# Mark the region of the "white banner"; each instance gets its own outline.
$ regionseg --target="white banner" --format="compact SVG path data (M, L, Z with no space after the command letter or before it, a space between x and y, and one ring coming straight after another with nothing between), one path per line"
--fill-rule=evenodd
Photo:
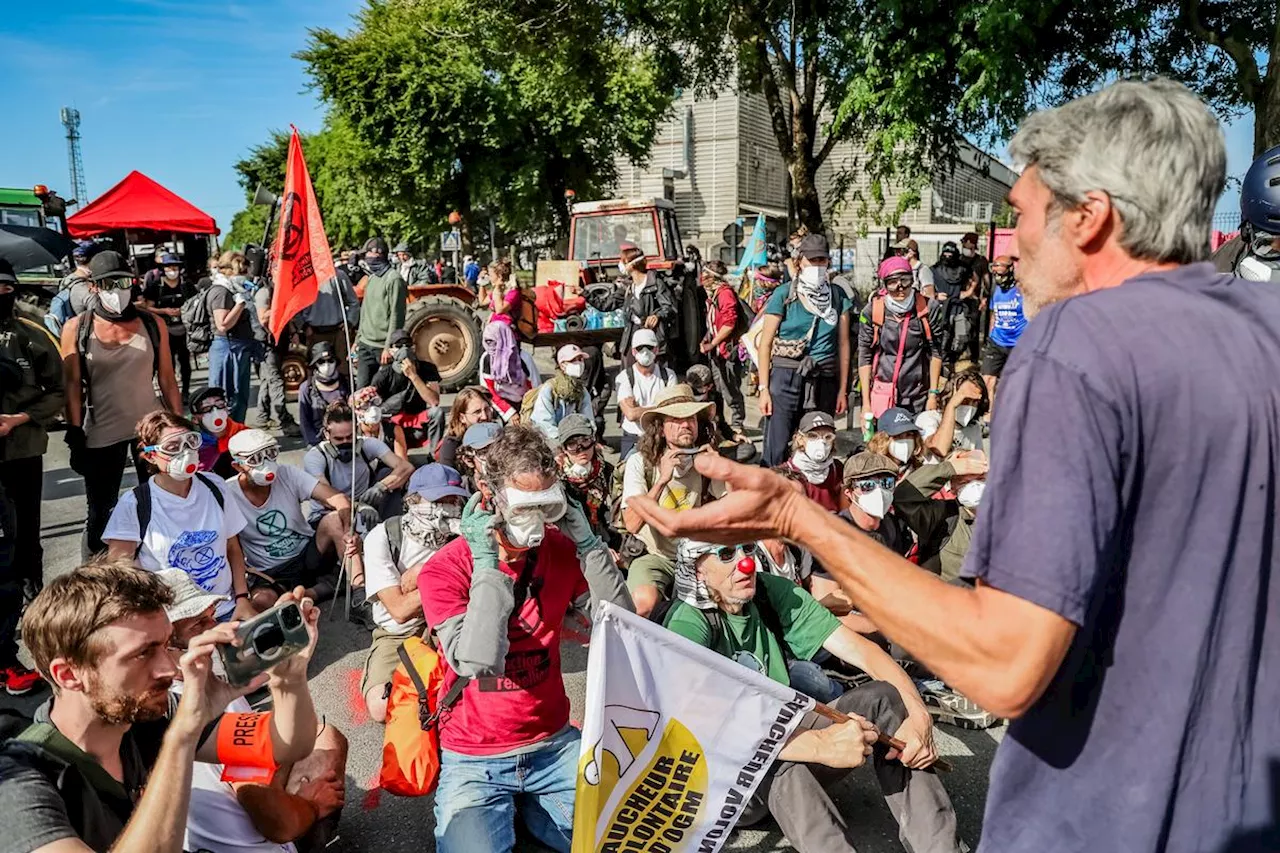
M714 853L720 849L768 769L814 700L645 619L604 602L597 609L592 633L574 822L573 853Z

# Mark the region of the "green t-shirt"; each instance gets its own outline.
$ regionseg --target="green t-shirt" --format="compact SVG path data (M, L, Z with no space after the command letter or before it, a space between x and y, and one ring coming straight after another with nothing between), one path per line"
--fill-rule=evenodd
M787 305L786 299L790 290L789 285L781 285L774 290L765 308L766 314L783 317L777 333L777 339L792 340L804 338L815 318L804 306L798 297ZM839 285L830 284L831 303L836 313L837 326L820 319L809 342L808 354L819 363L838 359L838 320L850 307L848 297Z
M789 678L781 646L765 626L754 601L748 603L740 614L720 613L725 630L717 643L710 623L703 613L682 601L671 604L664 626L677 634L733 659L739 652L748 652L762 663L761 671L777 682L789 686ZM786 640L797 659L809 660L821 649L824 642L840 625L839 620L821 605L806 591L787 579L774 575L758 573L756 597L767 594L781 624Z

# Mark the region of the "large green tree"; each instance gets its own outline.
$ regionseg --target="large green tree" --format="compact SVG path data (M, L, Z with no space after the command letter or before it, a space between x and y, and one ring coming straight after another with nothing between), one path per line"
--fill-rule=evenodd
M504 232L542 243L567 232L568 214L564 190L573 189L584 199L603 192L616 181L615 155L641 160L647 155L657 123L670 107L676 81L644 51L623 41L604 1L585 0L548 9L545 4L476 0L368 0L350 33L314 30L308 47L299 54L333 114L345 121L367 154L366 167L387 177L390 201L438 220L455 209L461 215L464 244L472 244L472 227L483 227L481 208L492 214Z

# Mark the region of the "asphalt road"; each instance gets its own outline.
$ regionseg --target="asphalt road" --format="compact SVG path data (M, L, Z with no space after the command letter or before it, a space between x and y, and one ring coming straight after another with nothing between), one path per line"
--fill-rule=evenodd
M358 690L369 635L360 628L343 620L341 600L330 606L337 616L322 618L322 636L310 672L312 692L321 715L348 735L351 746L346 782L347 800L342 819L341 836L330 849L337 851L379 851L383 853L420 853L434 850L432 799L405 799L380 792L376 785L382 742L382 727L368 721ZM43 532L46 580L76 567L85 512L81 478L68 468L66 447L56 434L45 458ZM976 733L939 725L936 735L940 751L955 767L945 778L958 818L961 835L970 846L976 847L986 795L988 768L1004 727ZM857 849L863 853L888 853L903 850L897 839L897 829L870 770L866 766L850 774L835 790L835 799L849 819ZM563 648L564 681L572 706L572 720L582 719L587 653L583 645L566 641ZM738 851L766 851L791 849L770 820L760 826L737 830L724 849ZM49 695L45 690L20 700L0 694L0 707L17 707L28 714ZM299 441L284 439L282 461L300 465L302 450ZM608 435L616 451L618 426L610 413ZM754 398L748 400L748 424L758 419ZM525 840L519 850L542 850L538 845ZM131 468L123 485L126 490L135 485Z

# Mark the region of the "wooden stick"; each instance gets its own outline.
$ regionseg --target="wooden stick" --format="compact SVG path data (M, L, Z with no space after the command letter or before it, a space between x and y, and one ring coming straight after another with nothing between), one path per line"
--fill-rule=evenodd
M815 702L814 712L823 717L836 723L842 723L850 721L851 717L821 702ZM877 742L901 751L907 746L904 742L879 731ZM950 772L954 769L951 764L944 759L940 757L930 766L940 772Z

